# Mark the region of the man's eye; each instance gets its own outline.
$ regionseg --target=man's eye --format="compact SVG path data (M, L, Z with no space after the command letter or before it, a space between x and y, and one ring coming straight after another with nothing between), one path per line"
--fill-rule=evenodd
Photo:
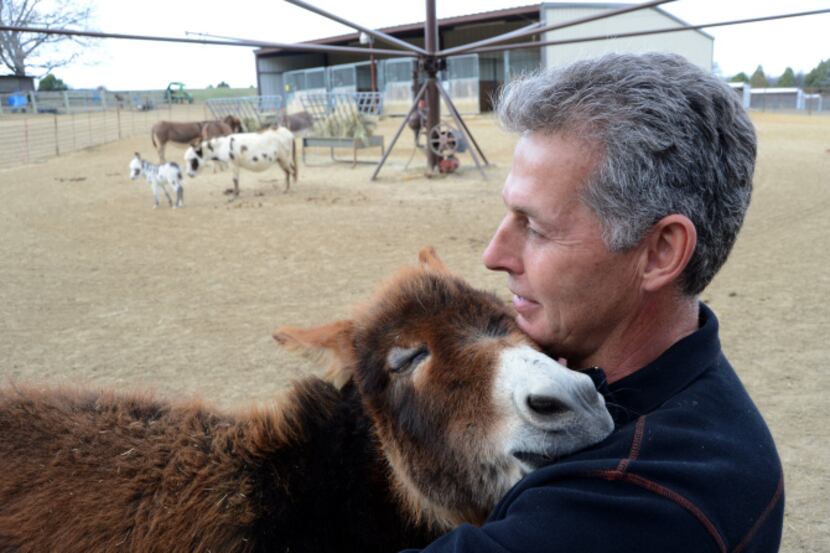
M387 361L390 371L395 372L403 372L407 370L413 369L425 360L429 355L429 349L425 346L416 346L418 347L404 348L395 347L391 349L387 356Z

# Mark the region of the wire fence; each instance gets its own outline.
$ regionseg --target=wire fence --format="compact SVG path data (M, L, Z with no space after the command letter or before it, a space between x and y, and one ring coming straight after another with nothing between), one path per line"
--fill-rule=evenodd
M159 109L123 109L117 105L109 109L90 110L66 113L0 113L0 169L42 161L71 152L137 135L147 135L149 145L151 127L159 120L190 121L209 119L205 104L167 105Z
M247 96L243 97L210 99L206 101L206 105L215 119L220 119L229 115L238 117L246 130L251 131L273 124L278 124L281 120L282 96L276 95L268 95L266 96Z
M0 114L39 113L49 113L53 114L111 110L116 108L143 111L162 108L173 101L164 90L117 91L79 89L63 91L21 91L0 94Z

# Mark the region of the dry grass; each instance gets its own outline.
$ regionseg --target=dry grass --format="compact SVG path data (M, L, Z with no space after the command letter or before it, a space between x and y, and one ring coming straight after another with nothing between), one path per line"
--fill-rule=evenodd
M286 195L275 191L269 178L281 188L282 175L241 174L241 199L229 205L221 192L232 180L229 172L185 180L185 210L153 209L147 183L127 180L127 165L133 151L152 151L145 135L38 164L0 172L3 197L0 207L0 374L17 379L150 389L170 396L199 395L227 406L269 399L291 379L319 369L278 350L269 335L276 325L321 323L348 315L350 306L366 297L377 281L402 264L414 262L418 248L433 243L449 266L484 288L504 291L503 277L484 270L479 257L503 212L498 191L509 165L514 138L500 132L489 118L471 119L471 126L494 166L482 182L468 155L462 156L463 172L444 179L427 180L416 169L402 170L413 144L408 131L376 184L368 182L371 166L333 165L301 168L299 183ZM721 318L724 347L771 426L786 468L787 514L783 552L830 552L828 521L830 434L823 398L830 388L828 330L830 287L830 215L830 118L760 114L755 117L761 142L756 191L745 227L730 261L704 296ZM390 138L401 119L382 121L376 132ZM176 159L183 152L171 146L167 156Z

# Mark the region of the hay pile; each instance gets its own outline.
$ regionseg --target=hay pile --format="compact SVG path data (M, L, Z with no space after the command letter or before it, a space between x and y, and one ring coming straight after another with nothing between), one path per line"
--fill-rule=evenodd
M357 139L362 146L368 146L369 139L377 126L378 121L376 117L359 112L355 106L340 107L326 116L315 121L312 128L314 136L324 137Z

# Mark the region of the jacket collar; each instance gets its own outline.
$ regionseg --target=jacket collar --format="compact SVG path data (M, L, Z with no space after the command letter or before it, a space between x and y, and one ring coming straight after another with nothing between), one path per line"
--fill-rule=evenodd
M601 368L595 367L581 371L591 377L600 393L605 397L607 407L618 427L652 411L697 379L705 370L714 364L721 352L718 330L719 326L717 318L710 308L701 302L699 306L699 327L697 331L677 342L651 363L624 378L609 385L604 372Z

